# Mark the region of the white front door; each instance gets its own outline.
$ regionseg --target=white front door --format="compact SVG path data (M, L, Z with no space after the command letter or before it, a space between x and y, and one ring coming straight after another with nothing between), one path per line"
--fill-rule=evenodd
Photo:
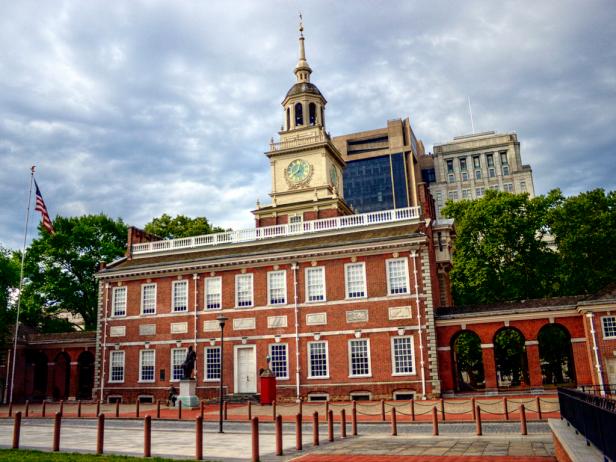
M256 366L256 349L254 345L249 346L237 346L235 352L236 359L235 362L236 365L235 370L235 388L237 393L256 393L257 389L256 379L257 381Z

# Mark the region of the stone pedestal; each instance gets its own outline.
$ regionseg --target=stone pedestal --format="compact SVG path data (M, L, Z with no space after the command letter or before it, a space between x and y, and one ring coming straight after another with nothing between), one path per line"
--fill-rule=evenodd
M196 389L196 380L192 379L182 379L180 382L180 391L177 400L182 403L182 407L190 409L194 408L199 407L200 403L195 393Z

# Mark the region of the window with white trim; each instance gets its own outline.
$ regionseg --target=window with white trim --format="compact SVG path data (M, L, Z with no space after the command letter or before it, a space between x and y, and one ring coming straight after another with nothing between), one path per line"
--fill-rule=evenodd
M222 289L222 277L210 277L205 279L205 306L206 310L214 310L221 309Z
M109 382L116 383L124 382L125 355L125 351L110 351L110 377Z
M325 287L325 267L311 267L306 269L306 291L307 295L306 298L308 302L325 301L325 296L326 292Z
M204 352L205 364L204 370L205 374L204 379L207 381L220 381L221 363L221 347L206 347Z
M606 316L602 318L603 334L604 338L611 338L616 337L616 316Z
M269 304L273 305L282 304L286 304L286 271L273 271L267 273L268 281L268 298Z
M270 366L275 375L277 379L289 379L288 368L288 348L287 344L281 343L269 344L270 362Z
M112 294L112 316L116 317L122 316L126 316L127 300L127 287L114 287Z
M507 192L513 193L513 184L511 183L504 183L503 186L503 190Z
M155 350L148 349L140 351L139 376L139 382L155 382Z
M393 374L400 375L413 374L415 370L414 367L414 355L413 336L397 336L392 338L392 352Z
M371 372L370 367L370 360L369 343L368 339L353 339L349 341L349 351L350 375L351 377L360 376L369 376Z
M141 314L155 314L156 310L156 283L149 283L141 285Z
M172 288L172 310L175 312L182 312L188 310L188 280L181 280L179 281L174 281Z
M399 258L397 259L393 259L387 260L387 271L388 293L391 295L405 294L409 293L408 272L408 264L406 258Z
M353 263L345 265L345 274L346 294L347 298L361 298L366 297L366 288L365 265L362 261L362 263Z
M236 289L236 307L246 307L253 306L253 274L238 274L235 279Z
M183 379L183 372L182 365L185 359L187 352L187 348L175 348L171 350L171 381L177 381Z
M327 342L323 341L316 341L314 342L309 342L308 345L309 373L309 378L325 378L329 376L328 365L328 355Z

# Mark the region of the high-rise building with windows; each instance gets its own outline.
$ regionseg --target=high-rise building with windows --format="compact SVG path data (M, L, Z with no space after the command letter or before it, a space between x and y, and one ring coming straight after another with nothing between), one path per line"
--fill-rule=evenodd
M354 211L361 213L401 208L418 205L417 190L417 178L420 173L417 160L424 152L423 143L415 137L409 119L393 119L387 122L387 127L340 136L333 138L333 142L345 161L346 167L343 174L344 182L344 198Z
M527 193L534 198L534 189L531 166L522 163L518 138L516 133L498 133L491 131L471 135L459 136L448 142L435 145L433 156L421 159L422 169L422 177L428 184L436 205L437 217L441 217L441 210L447 200L475 199L483 196L486 190L491 189L515 193Z

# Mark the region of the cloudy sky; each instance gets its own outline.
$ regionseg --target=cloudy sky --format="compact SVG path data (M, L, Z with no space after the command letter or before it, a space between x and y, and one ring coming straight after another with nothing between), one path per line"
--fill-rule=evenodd
M538 194L559 186L567 195L597 187L616 190L616 4L615 0L450 1L157 1L2 1L0 5L0 245L18 249L22 238L30 165L37 165L37 178L52 216L103 212L139 227L162 213L206 216L215 224L232 228L250 227L256 198L267 203L270 189L269 166L263 153L282 123L281 99L294 81L292 71L297 59L297 10L304 12L307 58L314 72L312 78L327 98L328 130L334 135L382 127L390 119L410 116L415 132L431 152L433 144L470 132L467 97L471 97L476 130L517 131L524 161L531 164Z

